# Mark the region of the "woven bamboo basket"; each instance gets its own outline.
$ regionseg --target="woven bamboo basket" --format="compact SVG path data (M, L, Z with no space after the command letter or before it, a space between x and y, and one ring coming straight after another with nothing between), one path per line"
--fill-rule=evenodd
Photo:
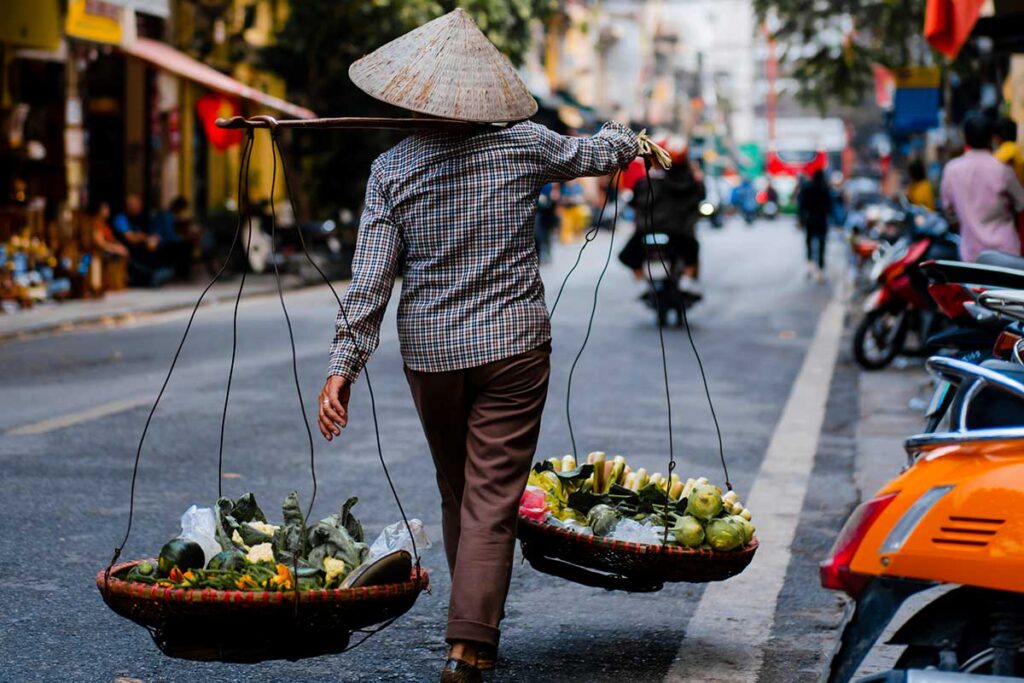
M105 570L98 573L96 582L106 604L118 614L146 628L161 651L168 656L192 660L248 663L276 659L294 660L345 651L353 631L388 622L411 608L421 592L429 587L429 575L424 569L414 569L407 582L356 588L292 592L235 591L175 588L124 581L120 577L143 559L114 565L108 581Z
M756 538L742 548L727 552L626 542L582 534L519 516L518 534L525 557L537 570L584 584L608 589L635 592L649 592L659 590L668 582L700 583L725 580L742 572L751 562L759 544Z

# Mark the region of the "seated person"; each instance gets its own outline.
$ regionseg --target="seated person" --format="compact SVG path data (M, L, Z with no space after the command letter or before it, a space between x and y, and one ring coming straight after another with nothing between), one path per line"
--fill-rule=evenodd
M131 194L126 198L124 211L116 216L113 223L113 229L118 239L127 247L129 254L129 281L134 286L157 287L168 281L174 272L166 266L165 253L161 248L161 236L146 229L141 197L136 194Z
M127 258L129 254L129 249L116 238L109 222L111 214L108 202L99 202L91 206L89 211L90 229L93 243L98 251L106 258Z
M156 213L150 226L150 232L159 237L159 248L163 261L174 269L177 279L188 280L191 274L192 258L196 242L192 233L191 220L188 216L188 201L182 197L177 197L170 202L169 208Z

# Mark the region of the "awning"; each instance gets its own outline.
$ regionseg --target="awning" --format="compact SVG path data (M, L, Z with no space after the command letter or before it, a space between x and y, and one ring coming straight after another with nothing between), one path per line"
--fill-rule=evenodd
M239 97L297 118L310 119L316 116L314 112L263 92L242 83L193 58L163 42L140 37L132 44L124 49L127 54L145 61L156 67L196 83L216 92Z

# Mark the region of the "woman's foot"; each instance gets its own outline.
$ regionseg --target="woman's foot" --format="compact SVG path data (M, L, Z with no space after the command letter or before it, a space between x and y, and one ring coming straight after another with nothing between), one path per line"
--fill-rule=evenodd
M458 659L449 658L446 662L442 670L440 678L441 683L483 683L483 677L480 668Z

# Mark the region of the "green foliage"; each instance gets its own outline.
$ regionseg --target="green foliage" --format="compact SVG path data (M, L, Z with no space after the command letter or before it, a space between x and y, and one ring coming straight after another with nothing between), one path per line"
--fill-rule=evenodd
M769 20L774 36L785 49L782 60L791 67L790 73L800 84L799 99L824 111L829 103L857 104L873 85L873 64L878 63L890 68L930 63L933 55L922 36L925 3L900 0L752 0L759 21Z
M354 116L399 115L396 110L361 93L348 79L348 68L352 62L398 36L459 6L471 14L488 37L516 64L521 63L530 45L529 20L545 17L557 7L555 0L330 0L292 0L288 21L278 30L275 44L261 51L260 64L285 79L289 96L324 116ZM318 215L341 206L359 207L370 162L399 139L396 134L384 132L297 132L290 152L301 177L295 183Z

